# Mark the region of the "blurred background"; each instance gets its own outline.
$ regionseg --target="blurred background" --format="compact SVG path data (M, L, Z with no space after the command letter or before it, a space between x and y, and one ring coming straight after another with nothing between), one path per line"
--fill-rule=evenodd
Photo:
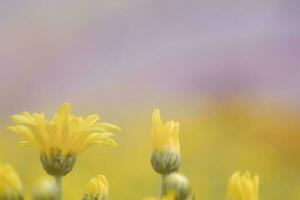
M18 137L5 131L5 126L11 124L10 115L24 111L43 112L50 118L62 103L71 101L75 115L100 114L104 120L119 125L123 131L115 137L120 146L113 148L104 146L94 147L80 155L74 170L64 180L64 199L80 199L88 179L103 173L110 183L110 199L142 199L148 196L159 196L160 178L150 167L151 142L150 135L152 110L159 106L164 119L175 119L181 123L180 136L183 160L181 172L190 178L197 198L205 200L226 199L227 180L235 170L248 170L261 176L260 198L276 200L287 199L300 200L300 109L299 105L300 95L300 3L296 0L246 0L242 1L188 0L85 0L36 1L32 0L1 0L0 5L0 123L1 127L0 142L0 161L14 165L23 180L28 200L34 183L46 173L41 169L38 153L34 149L17 147Z

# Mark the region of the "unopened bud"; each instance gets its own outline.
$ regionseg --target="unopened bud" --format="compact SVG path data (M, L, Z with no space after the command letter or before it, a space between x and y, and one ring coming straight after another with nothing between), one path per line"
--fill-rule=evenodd
M151 163L155 171L163 175L165 175L169 174L173 172L177 172L180 166L181 158L179 151L175 148L169 147L171 148L165 148L159 151L157 150L152 152Z
M172 193L175 195L175 199L178 200L188 200L192 199L191 194L191 189L190 184L187 178L184 176L178 173L172 173L170 174L164 178L163 182L162 191L163 195L166 195Z
M8 164L1 164L0 162L0 199L3 200L23 200L22 189L22 184L20 179L18 175L12 166Z
M256 175L252 176L250 172L247 171L246 173L242 174L239 172L235 172L231 177L229 181L228 192L228 200L258 200L259 184L259 177Z
M106 200L108 199L109 187L107 179L102 175L98 175L98 176L90 180L86 188L86 190L82 198L82 200Z

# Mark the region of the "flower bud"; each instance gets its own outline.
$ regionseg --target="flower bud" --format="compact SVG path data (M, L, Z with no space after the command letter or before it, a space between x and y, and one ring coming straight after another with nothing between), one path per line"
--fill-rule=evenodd
M165 175L178 171L178 170L180 166L181 158L180 154L176 148L165 148L165 149L158 151L153 151L151 158L151 163L155 171L163 175Z
M152 136L153 150L151 159L151 163L155 171L163 175L169 174L170 173L175 172L179 169L180 165L181 158L180 154L179 131L179 123L172 120L165 123L162 122L159 109L154 109L152 116Z
M178 173L172 173L170 174L164 178L162 188L162 194L165 196L169 194L174 194L175 197L174 200L190 200L191 198L191 189L190 184L187 178L184 176Z
M95 178L91 179L87 186L86 190L83 196L82 200L106 200L108 199L109 187L107 179L103 175L99 175Z
M241 175L240 172L237 172L232 175L229 181L228 194L228 200L258 200L259 181L259 177L256 175L252 177L249 171L248 173L248 170L245 174Z
M4 164L6 165L0 163L0 199L3 200L23 200L22 191L22 186L21 181L19 177L13 168L13 167L7 164Z
M54 179L50 178L43 178L45 179L41 179L34 188L32 192L33 200L55 200L56 195L57 193L57 189L56 184Z
M56 177L63 176L67 174L72 170L74 165L76 161L76 155L70 155L72 154L64 155L63 155L61 150L57 148L52 148L50 151L50 155L45 154L47 153L41 152L40 157L43 167L49 175L56 176Z

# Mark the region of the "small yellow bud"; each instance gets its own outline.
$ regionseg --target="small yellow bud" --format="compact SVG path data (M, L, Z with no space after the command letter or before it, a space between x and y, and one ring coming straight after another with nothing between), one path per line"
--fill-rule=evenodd
M229 181L228 194L228 200L258 200L259 182L259 177L256 175L252 177L250 173L247 171L246 173L241 176L239 172L234 173L231 177Z
M7 200L21 200L23 199L22 192L22 185L21 181L19 177L11 165L5 164L1 164L0 162L0 199Z
M49 177L50 178L44 178L39 180L37 184L35 186L32 192L33 200L55 200L57 192L57 190L56 183L54 179Z
M179 132L179 122L170 121L164 124L161 119L159 109L155 109L152 115L152 134L153 150L151 159L151 163L155 171L163 175L169 174L170 173L175 172L179 169L181 160L180 149L179 138L178 140Z
M190 200L191 198L191 187L189 182L187 178L184 176L178 173L172 173L170 174L164 178L162 188L162 194L170 199L179 200Z
M87 186L86 190L83 196L82 200L106 200L108 199L109 187L107 179L103 175L99 175L95 178L91 179Z
M170 147L172 148L176 148L178 152L180 152L179 133L179 122L171 121L166 122L165 124L163 123L162 122L159 109L155 109L153 112L152 117L152 138L153 146L154 150L159 151L166 148Z

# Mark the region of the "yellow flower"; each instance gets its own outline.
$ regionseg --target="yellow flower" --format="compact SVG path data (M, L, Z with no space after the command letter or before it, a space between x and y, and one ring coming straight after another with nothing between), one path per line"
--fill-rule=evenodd
M154 150L158 150L159 151L167 147L175 147L179 152L180 150L179 137L179 122L176 122L172 120L165 123L162 122L159 109L155 109L153 112L152 117L152 138Z
M239 172L234 173L230 179L229 181L228 196L228 200L258 200L259 182L259 177L256 175L252 177L250 173L247 171L246 173L241 176Z
M91 179L86 188L86 190L83 197L83 200L105 200L108 198L109 188L108 182L104 175L99 175L95 178Z
M17 200L22 199L22 185L19 177L16 173L12 166L11 166L7 164L1 164L0 162L0 199L8 199Z
M97 115L90 115L86 117L76 117L71 114L71 106L69 103L65 103L54 116L52 120L46 120L46 119L43 113L39 114L31 114L27 112L23 112L22 115L13 115L12 118L16 125L9 127L10 130L21 136L25 139L21 144L30 144L34 146L40 151L50 155L51 149L56 148L61 150L64 155L69 154L77 154L94 144L99 144L103 143L113 145L117 144L110 137L114 135L111 131L119 131L120 129L116 126L103 122L99 122L100 117Z
M28 144L37 148L40 152L43 165L46 171L51 175L59 176L60 175L64 175L71 171L76 159L76 155L82 152L93 144L105 144L114 145L117 143L111 138L115 132L120 130L117 126L107 123L99 121L100 117L95 114L84 117L78 117L71 114L71 106L69 103L65 103L54 116L50 121L46 119L43 113L39 114L36 113L32 114L24 112L20 115L13 115L12 119L16 124L7 128L25 139L20 144Z

